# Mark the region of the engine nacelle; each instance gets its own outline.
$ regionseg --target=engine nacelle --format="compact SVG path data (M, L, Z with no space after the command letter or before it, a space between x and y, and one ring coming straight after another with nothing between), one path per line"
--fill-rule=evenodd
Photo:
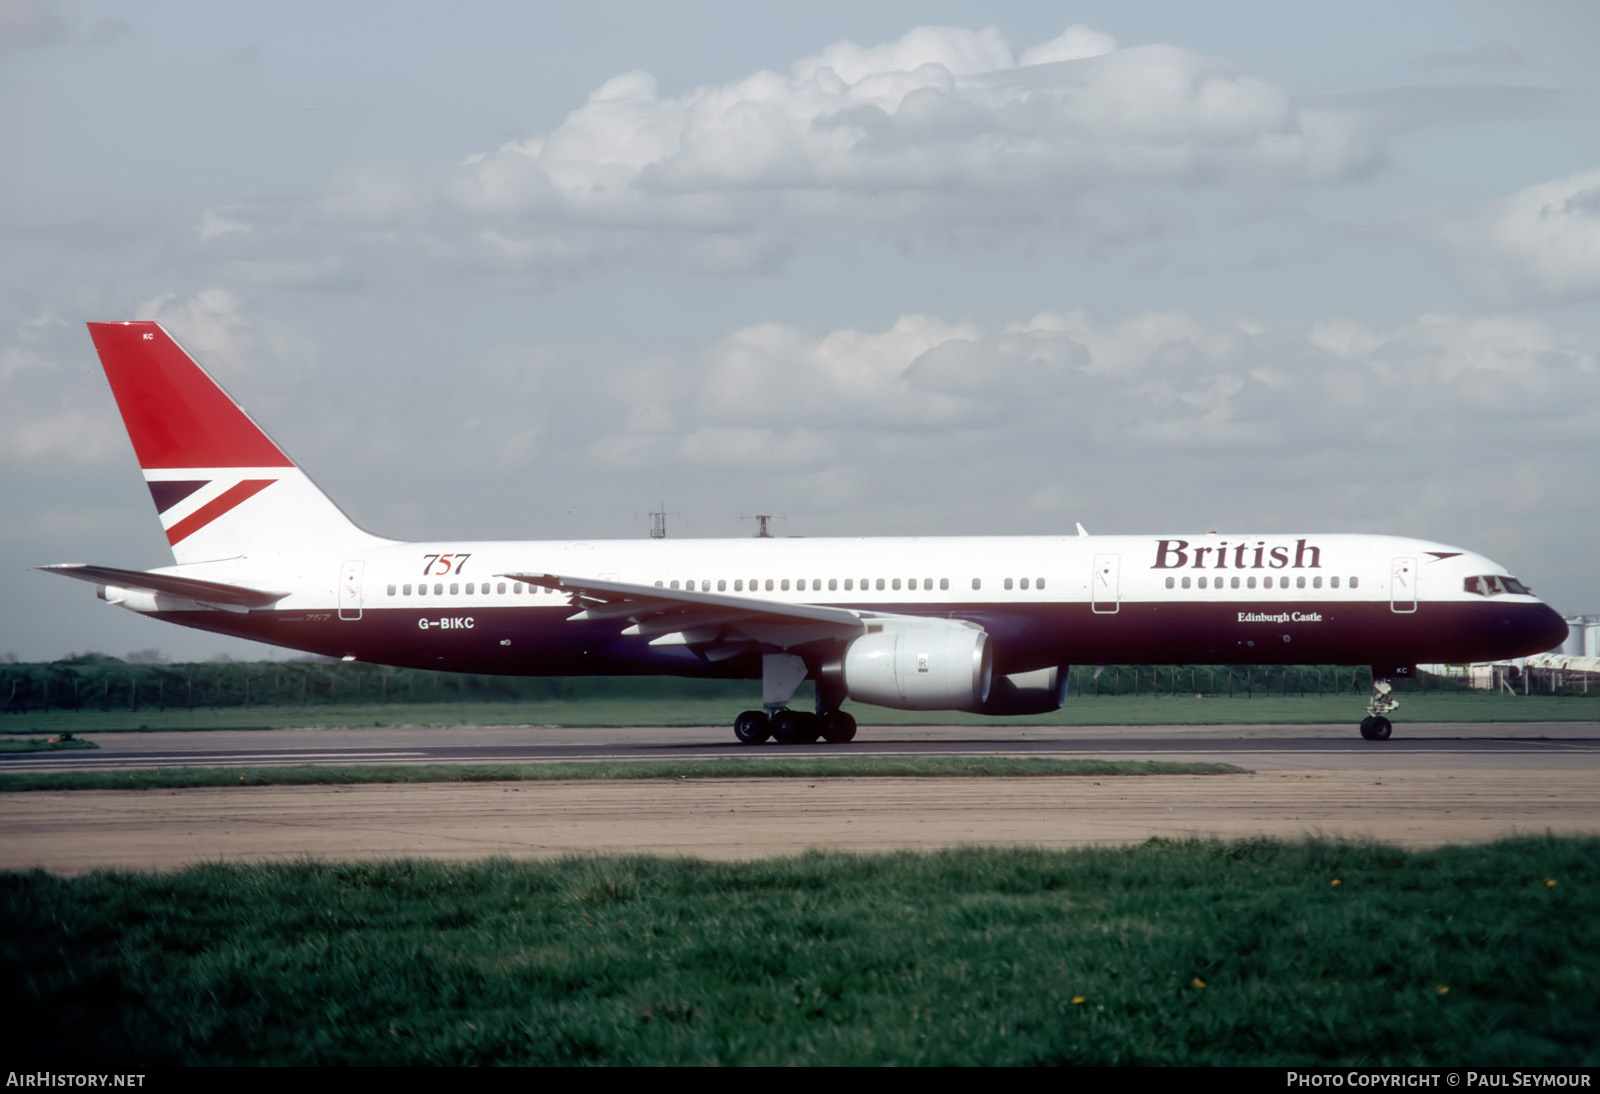
M1003 676L994 681L989 697L984 702L959 708L969 712L990 715L1022 715L1048 713L1059 709L1065 701L1070 677L1069 666L1058 666L1022 673Z
M992 678L992 651L987 633L973 624L958 621L932 620L922 623L888 624L885 629L854 639L845 650L842 662L845 689L851 699L895 709L914 710L967 709L988 699Z

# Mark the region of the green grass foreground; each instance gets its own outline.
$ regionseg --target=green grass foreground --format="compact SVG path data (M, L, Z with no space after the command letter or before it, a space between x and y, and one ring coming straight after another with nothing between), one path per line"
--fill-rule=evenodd
M68 739L8 738L0 738L0 753L20 753L69 750L98 749L98 745L82 738L70 737Z
M8 1066L138 1070L165 1065L306 1064L1254 1064L1592 1066L1600 1062L1600 840L1539 838L1413 853L1369 844L1153 841L1134 848L1070 851L962 849L934 854L825 855L742 863L604 856L528 863L207 866L167 875L0 875L0 945L7 1019L1 1028Z
M411 783L579 780L746 778L1114 776L1250 774L1250 770L1223 763L1151 761L1121 761L1012 757L897 758L870 756L804 759L737 758L710 760L591 761L511 764L337 765L303 765L280 767L208 767L115 771L0 774L0 793L39 790L134 790L234 786L340 785L363 783Z
M0 717L0 733L89 733L307 727L350 728L403 725L441 726L696 727L729 725L737 711L756 704L758 691L747 695L706 699L677 697L396 704L357 704L334 706L266 706L152 710L55 710ZM996 718L951 711L899 711L857 704L845 705L863 725L1010 725L1021 726L1331 724L1356 726L1364 712L1365 696L1236 696L1072 696L1058 712L1035 716ZM1600 722L1600 701L1568 696L1511 696L1474 692L1403 693L1399 722Z

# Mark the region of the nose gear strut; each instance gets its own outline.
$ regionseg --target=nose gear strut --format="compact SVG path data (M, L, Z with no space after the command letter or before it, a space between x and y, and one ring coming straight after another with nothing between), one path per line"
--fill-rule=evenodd
M1392 696L1393 686L1389 680L1373 677L1372 690L1367 709L1367 715L1360 724L1360 733L1366 740L1388 740L1392 733L1392 723L1386 715L1398 708L1400 701Z

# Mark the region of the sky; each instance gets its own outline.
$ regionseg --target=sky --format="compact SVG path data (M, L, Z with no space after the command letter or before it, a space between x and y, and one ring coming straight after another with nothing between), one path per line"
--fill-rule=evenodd
M83 323L132 318L161 320L359 525L394 539L643 538L659 508L673 537L751 536L759 511L785 536L1009 534L1256 532L1365 532L1420 536L1488 553L1564 613L1600 612L1594 545L1600 528L1600 7L1584 3L861 3L320 4L0 1L0 659L157 650L171 660L284 654L135 617L34 566L68 561L147 569L172 562Z

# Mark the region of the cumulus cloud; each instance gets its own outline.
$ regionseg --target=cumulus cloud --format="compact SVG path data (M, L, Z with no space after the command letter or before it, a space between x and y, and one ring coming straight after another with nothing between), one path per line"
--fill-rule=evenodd
M634 72L609 80L555 130L467 160L447 181L446 194L465 209L534 212L562 203L599 213L621 202L760 187L845 193L958 185L995 190L1098 183L1120 179L1190 180L1238 175L1298 181L1346 177L1370 168L1375 150L1350 139L1343 118L1297 109L1285 89L1221 61L1174 46L1154 45L1119 49L1110 37L1080 26L1023 53L1020 62L997 31L924 26L891 43L867 48L845 41L796 63L787 75L765 70L729 83L662 97L651 75ZM679 217L716 216L713 208L684 201Z
M1600 170L1593 170L1530 186L1461 219L1447 230L1455 246L1476 263L1479 274L1485 281L1512 288L1531 286L1543 294L1562 300L1589 299L1600 295Z
M1287 330L1252 321L1217 323L1178 313L1152 312L1106 323L1082 311L1048 312L996 330L912 313L882 330L841 329L817 335L783 324L756 324L731 333L697 357L651 363L649 383L612 385L611 428L589 443L615 469L670 477L712 467L731 482L759 476L770 488L799 476L847 472L868 482L867 493L904 494L901 482L956 481L991 473L1014 503L1035 508L1061 493L1049 484L1057 469L1115 468L1114 479L1194 471L1279 497L1296 484L1381 494L1401 465L1420 475L1459 476L1463 464L1491 464L1576 444L1600 426L1595 346L1581 337L1523 317L1428 315L1388 329L1331 319Z
M324 268L300 269L312 254L327 262L331 242L350 265L373 270L394 247L410 247L436 261L500 272L563 274L642 255L720 272L770 268L815 229L986 224L1033 233L1044 215L1094 230L1093 192L1148 186L1316 184L1360 178L1382 162L1384 134L1369 110L1297 103L1286 89L1224 61L1169 44L1122 47L1105 33L1074 25L1057 37L1016 51L995 28L920 27L882 45L839 42L781 72L762 70L729 82L665 94L649 72L625 72L606 81L554 128L467 157L429 177L378 165L345 171L316 203L209 209L196 230L195 253L265 275L269 266L309 276L330 276Z
M101 463L119 451L119 433L108 393L74 382L76 359L81 357L88 342L82 328L51 314L41 314L14 327L0 342L0 469L22 469L40 460L76 465Z

